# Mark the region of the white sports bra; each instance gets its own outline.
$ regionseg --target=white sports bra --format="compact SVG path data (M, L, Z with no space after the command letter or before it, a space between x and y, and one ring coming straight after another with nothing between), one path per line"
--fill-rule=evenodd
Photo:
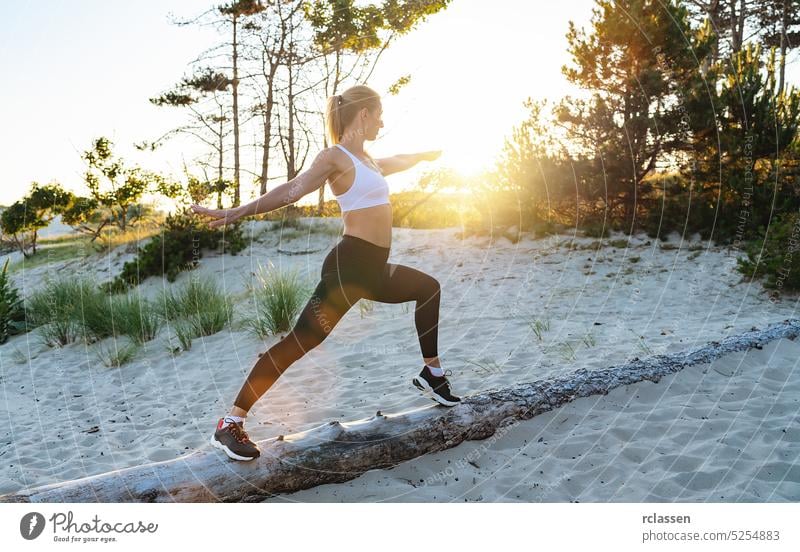
M344 152L353 160L355 172L353 183L347 191L339 195L334 194L342 212L356 210L383 204L389 204L389 189L388 184L383 175L373 169L368 167L359 159L340 144L335 145Z

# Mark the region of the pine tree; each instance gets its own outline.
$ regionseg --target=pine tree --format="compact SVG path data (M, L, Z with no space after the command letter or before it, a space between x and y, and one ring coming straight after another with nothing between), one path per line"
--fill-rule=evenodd
M580 146L584 154L594 159L594 187L599 193L596 199L607 201L607 207L624 222L626 229L633 225L638 195L649 190L643 180L657 168L658 160L686 146L688 130L677 94L697 72L697 58L704 58L711 50L711 32L690 28L687 9L678 1L664 2L656 0L598 0L593 13L591 33L579 29L570 21L567 37L574 66L561 69L567 78L590 92L590 99L566 98L556 110L559 121L568 129L570 139Z
M6 260L0 273L0 343L4 343L8 340L9 336L20 333L26 330L24 310L22 306L22 301L19 296L17 291L13 286L8 274L8 269L9 259Z

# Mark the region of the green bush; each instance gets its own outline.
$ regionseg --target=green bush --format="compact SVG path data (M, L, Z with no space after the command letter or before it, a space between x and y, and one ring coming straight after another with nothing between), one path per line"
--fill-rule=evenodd
M746 258L737 258L737 269L748 276L756 278L763 278L764 287L770 289L795 291L800 290L800 255L797 250L800 243L800 214L794 212L778 215L770 226L765 239L745 242L744 247ZM759 231L764 234L763 226Z
M219 249L223 252L237 253L246 247L240 222L219 229L210 227L187 210L167 216L163 232L154 236L145 246L140 248L137 259L124 264L121 274L112 281L104 284L103 289L107 291L118 292L137 285L149 276L165 276L169 282L174 282L179 272L194 268L198 258L202 257L202 250Z
M739 233L740 216L741 205L728 199L721 202L718 192L714 187L703 189L689 182L685 176L671 173L651 176L645 181L651 185L651 191L641 198L642 214L637 220L637 228L645 231L650 238L667 241L669 234L673 231L682 236L690 236L697 232L704 241L713 237L716 244L729 244ZM753 238L752 230L748 224L741 239Z
M530 228L533 233L535 238L540 238L545 236L556 235L560 232L564 231L565 229L564 225L558 223L551 220L537 220L530 225Z
M25 322L25 314L22 301L17 290L13 286L8 276L8 269L9 259L7 259L0 274L0 343L4 343L8 340L9 336L21 333L27 331L27 326Z
M585 224L582 228L585 237L589 237L600 238L609 237L611 229L607 220L605 223L601 221L597 222L592 221Z

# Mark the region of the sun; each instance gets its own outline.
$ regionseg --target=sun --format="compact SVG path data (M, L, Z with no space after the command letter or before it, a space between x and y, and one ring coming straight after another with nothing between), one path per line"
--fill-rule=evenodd
M466 177L474 177L492 168L494 161L493 157L489 156L486 151L470 143L464 141L448 144L443 144L441 157L436 161L442 166L450 169L457 174Z

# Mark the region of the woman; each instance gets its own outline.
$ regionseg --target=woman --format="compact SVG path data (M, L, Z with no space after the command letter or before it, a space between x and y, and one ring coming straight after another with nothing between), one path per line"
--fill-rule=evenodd
M424 363L422 371L411 381L429 397L443 405L454 407L461 399L451 394L446 375L441 369L437 348L440 284L434 277L410 267L387 262L391 244L392 213L385 175L408 169L423 160L433 161L440 156L440 151L401 155L374 160L363 149L364 140L374 140L383 126L381 101L377 93L367 86L359 85L328 99L326 114L326 131L332 146L319 153L308 170L250 203L237 208L218 210L192 205L194 212L217 219L208 224L213 227L225 225L244 217L271 211L292 203L328 182L339 204L344 224L343 236L327 255L323 263L319 283L298 318L292 331L260 357L240 390L229 415L219 420L211 442L235 460L252 460L261 454L244 430L244 420L250 408L274 383L289 366L323 341L349 309L361 298L387 303L416 301L415 322Z

